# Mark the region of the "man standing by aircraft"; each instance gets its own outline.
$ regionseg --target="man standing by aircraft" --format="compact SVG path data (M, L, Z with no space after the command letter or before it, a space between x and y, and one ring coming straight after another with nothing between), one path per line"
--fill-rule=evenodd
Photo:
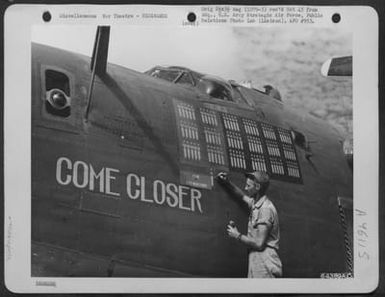
M269 177L267 173L260 171L250 173L246 173L246 180L245 191L247 195L229 180L226 173L222 172L217 175L217 180L235 199L239 199L248 205L250 212L247 235L241 234L233 221L230 221L227 230L229 237L236 239L248 247L249 256L248 278L272 278L282 276L282 265L278 253L280 237L278 215L274 205L266 195L269 184Z

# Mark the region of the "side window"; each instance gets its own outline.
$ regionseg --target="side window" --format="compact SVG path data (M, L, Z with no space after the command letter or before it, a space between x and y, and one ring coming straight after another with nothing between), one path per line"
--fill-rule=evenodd
M291 134L295 144L306 152L306 157L308 158L312 156L313 155L312 152L311 148L310 143L304 134L300 132L293 130L291 130Z
M49 69L45 71L46 85L46 91L48 91L52 89L59 89L63 91L68 96L70 96L70 89L69 78L63 73L53 70Z
M55 116L63 117L67 117L71 115L71 97L70 82L69 77L65 74L61 72L52 69L48 69L44 71L45 79L45 108L47 112Z

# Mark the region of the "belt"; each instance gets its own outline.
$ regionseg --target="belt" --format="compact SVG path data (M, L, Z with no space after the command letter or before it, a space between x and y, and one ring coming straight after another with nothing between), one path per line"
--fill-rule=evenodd
M268 245L266 245L266 248L269 248L274 249L278 254L278 248ZM251 248L247 248L247 252L254 252L258 250L256 250Z

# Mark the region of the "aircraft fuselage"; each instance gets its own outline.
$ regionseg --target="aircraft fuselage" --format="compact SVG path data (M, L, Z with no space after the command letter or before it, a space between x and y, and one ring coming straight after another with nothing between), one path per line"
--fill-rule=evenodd
M347 246L343 239L352 227L342 228L338 197L346 197L352 201L352 175L344 157L340 138L335 130L322 121L303 114L299 114L277 101L255 90L237 86L243 100L230 101L220 100L198 92L192 88L168 82L109 63L106 75L96 77L87 120L85 116L91 76L88 57L33 43L32 53L32 241L39 247L56 248L64 253L56 258L58 265L51 272L34 270L33 274L72 276L167 276L247 277L247 249L226 236L226 226L230 219L235 221L241 232L246 234L248 211L224 192L214 179L217 172L226 171L237 186L244 187L244 171L267 170L272 178L268 194L278 210L281 230L280 256L284 267L284 277L317 277L324 272L348 272ZM70 106L57 112L47 105L47 93L52 88L62 89L70 100ZM72 265L63 261L65 252L72 255ZM91 259L86 263L80 259Z

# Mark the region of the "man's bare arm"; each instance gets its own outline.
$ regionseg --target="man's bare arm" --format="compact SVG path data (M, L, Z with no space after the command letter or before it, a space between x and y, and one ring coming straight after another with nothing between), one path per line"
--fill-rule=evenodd
M229 180L227 174L223 172L220 172L216 177L216 179L221 186L228 192L230 193L232 197L237 197L235 198L243 201L247 204L249 205L250 203L251 197L250 199L247 195L246 196L242 190Z
M262 251L265 249L266 242L269 231L269 229L267 225L261 224L255 228L256 235L254 239L246 235L242 235L238 230L237 228L230 225L229 225L227 230L230 237L237 239L244 244L251 248L255 250Z
M261 251L265 249L266 242L268 234L269 233L268 226L264 225L258 225L258 226L255 231L257 232L257 236L253 239L249 237L246 235L241 235L239 239L241 242L252 248L256 250Z

